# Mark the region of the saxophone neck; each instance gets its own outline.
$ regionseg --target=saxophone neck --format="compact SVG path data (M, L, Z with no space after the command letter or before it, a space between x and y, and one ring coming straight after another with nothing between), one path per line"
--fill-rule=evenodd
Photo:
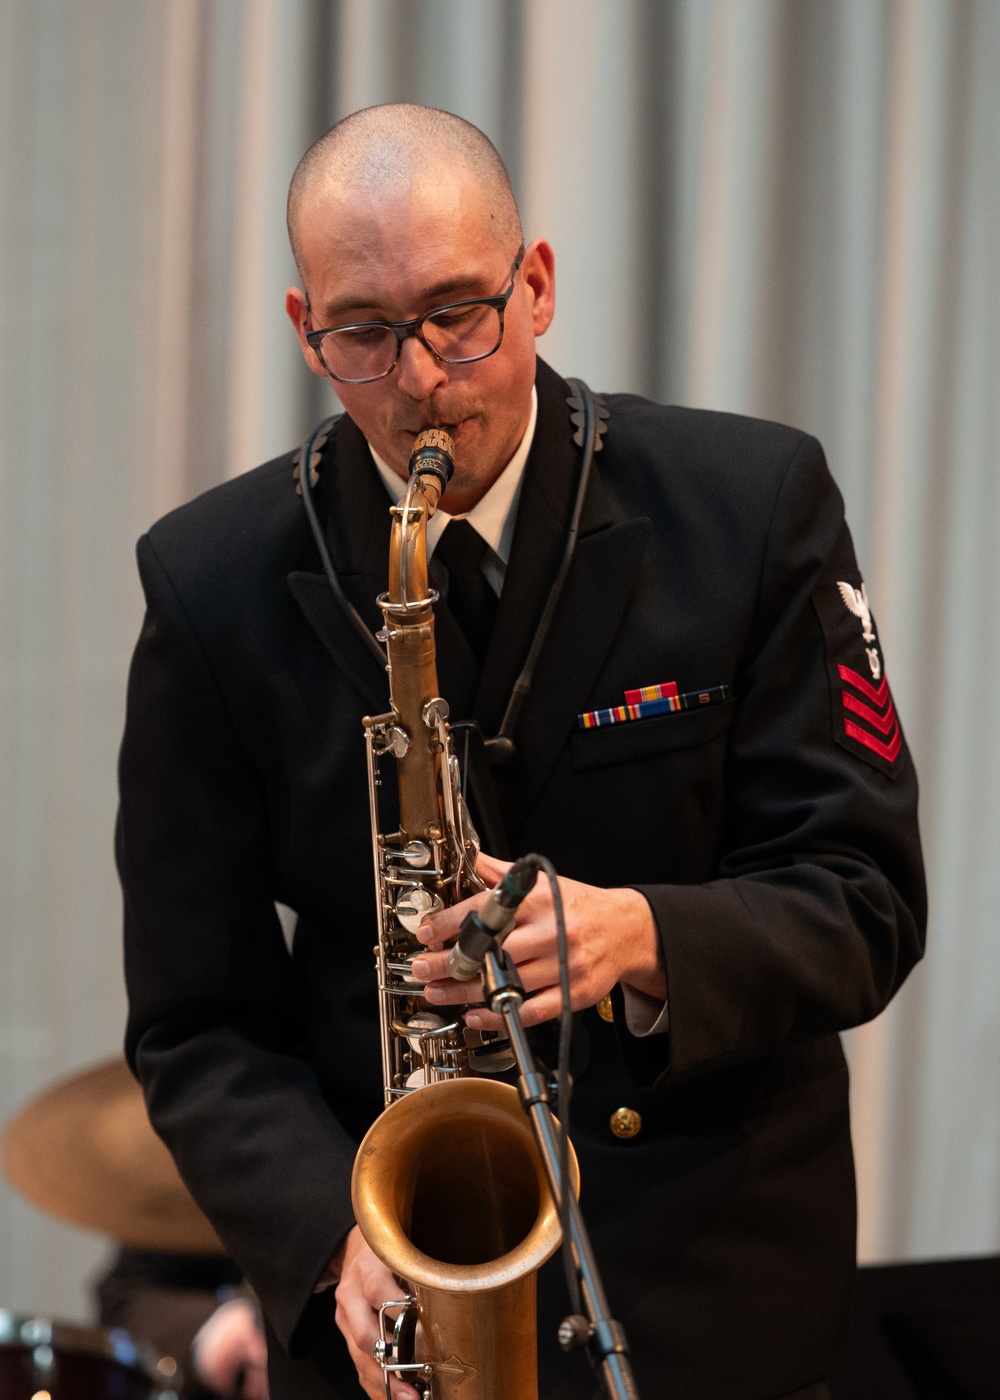
M402 832L406 840L433 841L446 836L450 844L456 827L446 723L447 709L440 697L437 674L433 606L436 595L428 588L427 559L427 526L445 488L451 471L451 440L442 430L432 429L418 435L410 465L410 478L403 501L394 508L389 561L389 589L379 602L386 620L385 635L392 711L401 737L397 759Z
M422 477L412 475L401 503L392 508L393 520L389 558L389 581L388 598L393 604L415 607L423 603L429 608L431 603L428 592L427 551L427 528L441 494L435 479L428 482Z
M438 505L453 472L453 442L447 431L431 428L417 435L409 466L410 473L406 492L400 504L392 510L394 518L389 560L389 599L398 605L416 606L428 599L426 537L428 524Z

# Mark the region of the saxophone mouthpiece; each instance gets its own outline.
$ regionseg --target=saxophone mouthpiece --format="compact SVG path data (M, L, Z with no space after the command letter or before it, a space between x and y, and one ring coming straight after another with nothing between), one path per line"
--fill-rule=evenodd
M443 494L454 471L454 442L446 428L425 428L416 437L409 463L409 472L411 476L415 474L431 474L439 479Z

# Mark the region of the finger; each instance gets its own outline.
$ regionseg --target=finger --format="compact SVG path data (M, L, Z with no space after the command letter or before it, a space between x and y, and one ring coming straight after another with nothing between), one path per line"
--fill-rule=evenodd
M499 882L503 875L511 868L512 862L503 861L481 851L476 859L476 872L487 884L491 886Z
M525 990L528 995L520 1011L525 1025L532 1025L559 1015L562 1003L559 981L558 961L554 959L540 959L518 967L518 972ZM474 1005L465 1014L465 1023L472 1030L498 1031L504 1029L504 1023L501 1016L488 1010L485 1006ZM539 1004L539 997L545 993L548 999Z
M547 988L528 998L522 1005L521 1014L523 1024L529 1027L560 1016L562 1001L560 990L557 986Z
M360 1360L352 1355L362 1388L371 1400L384 1400L385 1390L383 1374L379 1366L373 1359ZM421 1400L417 1392L404 1382L390 1378L390 1393L393 1400Z
M378 1335L376 1316L367 1300L358 1292L338 1288L336 1298L336 1323L349 1345L363 1356L370 1357Z
M356 1316L341 1318L342 1308L339 1303L336 1318L337 1324L344 1336L352 1361L356 1368L361 1386L372 1400L384 1400L384 1387L383 1372L373 1356L374 1345L378 1335L377 1328L373 1323L370 1330L359 1328ZM392 1400L419 1400L418 1392L404 1382L393 1379L391 1385Z
M546 989L527 998L521 1008L521 1018L524 1026L532 1026L559 1016L561 1009L561 995L558 987L547 987ZM501 1018L483 1008L475 1007L465 1014L465 1020L470 1029L481 1030L503 1030L503 1022Z
M550 909L534 912L525 905L517 916L524 922L518 922L504 942L504 948L517 964L532 958L556 954L558 947L555 922ZM486 898L483 894L436 915L434 925L424 924L418 930L418 938L427 945L427 954L417 957L412 966L413 974L421 980L431 981L450 976L447 964L450 951L442 945L454 936L442 922L466 906L480 907Z
M360 1292L376 1316L378 1310L386 1300L402 1298L406 1291L405 1286L400 1284L396 1277L373 1253L367 1260L360 1276ZM389 1315L393 1318L398 1310L392 1310Z
M419 926L416 935L419 941L429 945L436 944L443 944L456 937L463 921L468 913L481 908L488 896L488 891L481 891L460 902L445 909L434 915Z
M428 983L423 993L429 1002L443 1006L467 1005L472 1008L464 1018L470 1029L481 1030L499 1030L503 1028L502 1017L475 1003L483 1001L484 996L481 978L465 983L446 978ZM542 1008L535 1007L525 1019L525 1024L533 1024L559 1014L561 999L558 957L551 955L545 957L533 958L523 964L515 959L522 986L529 999L521 1011L533 1005L536 993L551 988L558 999L557 1010L551 1011L546 1002ZM571 988L571 999L576 1010L578 998L574 997Z
M518 966L529 960L545 956L556 956L558 946L555 922L550 909L534 910L525 902L518 914L519 921L504 942L504 949ZM450 950L438 947L438 936L442 931L441 919L465 906L461 905L437 915L433 931L434 945L428 944L427 955L416 958L412 966L413 974L423 981L434 981L449 977L448 960ZM417 932L422 941L431 937L429 926L425 925ZM477 896L475 900L480 906L486 896Z
M266 1367L258 1364L252 1364L247 1367L242 1390L243 1400L268 1400L269 1392Z
M416 937L427 946L442 946L456 938L464 920L469 913L480 909L488 897L489 889L474 895L433 915L418 928ZM531 892L522 902L520 909L520 918L530 919L534 916L542 916L545 911L551 912L551 897L547 889L540 888ZM509 868L511 864L481 854L477 863L477 871L492 888Z
M503 946L505 951L518 967L519 971L529 962L543 958L558 965L558 944L554 921L546 919L518 923L505 940Z
M481 1030L498 1031L504 1029L504 1023L501 1016L489 1011L484 1007L476 1007L465 1014L465 1023L471 1030Z
M428 982L446 979L451 976L448 966L449 951L433 952L429 951L415 958L411 967L414 976L422 981Z
M445 977L428 983L423 990L423 994L427 1001L433 1005L468 1005L483 1001L482 981L478 977L467 982Z
M441 965L432 958L418 960L413 966L414 974L422 978L433 962L433 971L441 975L428 981L423 990L423 995L431 1005L474 1005L483 1001L484 995L481 977L466 981L459 981L447 976L447 967ZM532 960L525 964L518 964L518 973L525 990L528 994L559 982L558 961L550 957ZM483 1022L484 1028L493 1028ZM440 960L446 964L446 957Z
M250 1369L258 1373L263 1372L266 1377L267 1359L267 1352L265 1338L258 1333L257 1336L247 1349L247 1364Z

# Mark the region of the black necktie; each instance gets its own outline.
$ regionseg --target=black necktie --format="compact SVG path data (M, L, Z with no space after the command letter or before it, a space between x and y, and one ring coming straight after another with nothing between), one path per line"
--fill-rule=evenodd
M467 520L451 520L435 548L435 557L447 567L449 576L447 603L475 655L481 670L488 647L498 606L498 599L480 570L488 545Z

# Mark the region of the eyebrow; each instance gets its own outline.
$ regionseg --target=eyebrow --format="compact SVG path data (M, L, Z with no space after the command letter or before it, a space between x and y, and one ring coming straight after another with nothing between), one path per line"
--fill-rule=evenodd
M488 289L491 285L483 277L465 276L445 279L423 290L420 300L430 302L441 297L453 297L458 300L479 295L487 296L496 294ZM348 313L371 312L373 302L355 298L329 302L321 308L324 322L328 324L331 319ZM385 316L367 315L364 319L390 320Z

